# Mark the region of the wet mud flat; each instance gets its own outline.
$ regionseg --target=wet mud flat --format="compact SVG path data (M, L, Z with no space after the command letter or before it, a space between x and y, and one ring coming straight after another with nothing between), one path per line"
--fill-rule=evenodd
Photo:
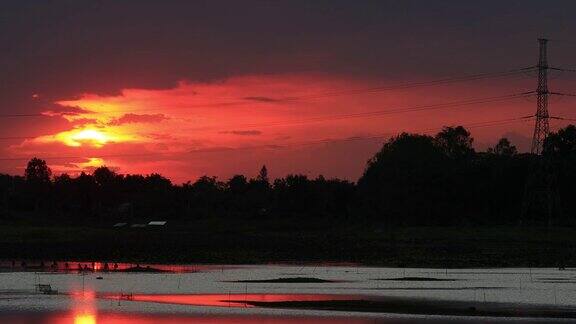
M302 309L356 312L367 312L397 314L424 315L432 315L486 317L527 318L576 319L576 307L566 307L544 306L500 303L480 303L453 301L440 301L392 298L375 298L368 299L359 298L355 299L294 301L252 301L248 300L243 302L250 306L272 308Z
M432 315L478 317L534 318L565 319L576 319L576 307L544 305L531 305L515 303L482 302L462 301L443 301L426 299L336 294L217 294L194 294L190 295L180 294L166 295L144 294L137 294L125 299L131 302L146 302L170 304L225 307L271 308L297 310L331 311L336 312L357 312L414 315ZM106 295L99 297L113 300L122 298L122 296Z

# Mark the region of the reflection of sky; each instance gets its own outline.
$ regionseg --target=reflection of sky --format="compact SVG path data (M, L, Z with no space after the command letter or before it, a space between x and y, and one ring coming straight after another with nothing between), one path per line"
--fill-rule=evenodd
M328 294L280 294L268 293L266 294L198 294L188 295L180 294L162 295L156 294L152 295L140 294L135 294L128 297L130 301L139 302L149 302L173 304L185 305L204 306L233 307L252 307L249 302L279 302L302 301L317 301L340 300L357 300L361 297L339 294L340 295ZM106 295L105 298L112 300L117 300L122 297L118 295Z
M85 313L83 314L78 314L74 316L74 324L96 324L96 316L93 314Z
M360 317L320 317L286 316L285 317L273 316L268 317L262 316L245 316L241 315L233 316L189 316L167 315L149 315L127 314L100 314L96 316L88 314L74 316L57 314L48 314L41 316L36 316L32 317L26 315L6 317L0 316L0 321L5 320L9 320L11 324L31 323L54 324L260 324L264 323L271 324L275 323L282 324L313 324L317 323L322 324L365 324L374 323L374 320ZM39 322L30 322L26 320L31 317Z
M152 270L158 270L164 272L175 272L173 273L185 272L208 271L216 269L222 269L222 265L190 265L168 264L155 264L112 262L96 262L86 261L82 262L76 261L56 261L47 263L39 261L34 262L30 261L26 262L25 266L20 262L4 260L0 262L0 269L8 270L12 271L39 270L50 272L77 272L82 269L90 271L100 272L113 271L124 271L134 269L146 270L148 267ZM231 266L224 266L227 268L234 268Z
M574 280L572 272L553 269L407 269L345 266L245 266L223 267L215 265L212 271L178 273L174 274L118 273L91 272L82 276L76 272L64 273L4 272L0 277L0 299L0 315L11 310L31 311L62 312L58 321L28 321L23 323L74 324L74 318L88 322L92 316L98 324L123 323L119 317L134 313L143 315L130 318L136 323L155 323L147 318L156 314L186 314L192 317L181 322L185 323L192 322L195 314L216 316L231 315L272 316L281 314L304 315L342 315L343 312L290 310L254 307L244 307L243 300L276 300L313 298L347 298L352 295L383 297L421 298L433 300L456 300L474 304L489 302L494 302L573 307L576 302L576 290L570 289L569 284ZM336 282L316 283L244 283L237 280L259 280L298 277L317 278ZM52 285L61 295L35 295L30 293L35 282ZM452 279L456 281L398 281L376 280L402 277L415 277ZM114 299L121 293L133 296L134 301ZM160 316L157 323L170 323L169 318ZM20 324L22 322L5 320L2 316L0 323ZM110 298L94 298L98 295ZM559 280L566 284L555 284ZM331 294L343 294L336 297Z
M84 288L80 291L70 293L71 311L73 314L74 324L96 324L97 311L96 300L96 294L92 290Z

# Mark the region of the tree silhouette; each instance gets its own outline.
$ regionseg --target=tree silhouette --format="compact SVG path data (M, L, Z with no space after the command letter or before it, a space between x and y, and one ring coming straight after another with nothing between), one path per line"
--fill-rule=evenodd
M262 182L269 183L268 172L268 171L265 165L263 165L257 177L257 180Z
M490 153L501 156L512 156L516 154L517 154L517 150L516 146L512 145L510 141L506 138L501 138L498 142L493 148L489 148L487 153Z
M170 189L172 185L171 181L167 178L157 173L153 173L145 177L145 181L146 181L148 187L150 187L153 191L160 192L165 192Z
M50 183L52 173L50 169L47 165L45 161L38 158L32 158L28 163L25 172L25 179L29 182L39 184L45 184Z
M561 129L554 133L551 133L545 140L543 147L543 154L547 156L561 157L566 158L573 158L576 154L576 128L574 125L570 125L562 129Z
M76 178L74 183L79 196L78 200L81 207L83 211L87 214L91 216L94 214L94 207L96 191L97 186L93 176L83 172Z
M472 147L473 141L470 132L460 125L456 127L444 127L442 131L435 136L436 143L448 157L455 159L459 159L467 157L473 153L474 151Z
M573 124L566 127L556 132L552 133L545 139L542 152L543 156L551 161L553 165L554 176L558 185L558 193L560 197L559 201L563 210L562 214L569 215L569 211L573 211L576 207L576 202L573 198L576 194L576 190L574 183L576 180L576 128ZM572 219L565 219L561 221L576 222Z
M242 194L246 192L248 188L248 182L245 176L241 175L234 175L233 177L228 180L227 185L228 190L233 194Z
M56 194L54 196L53 194L55 207L59 210L63 216L67 216L73 208L76 197L77 192L74 188L73 184L75 180L68 174L64 173L54 177L53 189Z
M293 174L270 181L266 165L262 167L254 178L248 179L243 175L235 175L223 183L215 177L205 176L178 186L161 175L119 174L104 166L96 169L92 174L82 173L75 177L64 174L53 177L45 161L37 158L29 160L24 176L0 175L0 216L9 216L17 219L23 215L40 215L45 218L62 217L69 221L87 222L122 221L127 217L144 221L154 218L191 220L206 218L222 220L260 218L280 224L285 219L294 219L294 226L324 218L329 223L337 219L342 219L379 224L387 228L406 225L517 224L525 179L530 165L536 157L530 154L518 153L516 147L506 138L500 139L496 145L485 152L476 152L472 147L473 139L464 127L446 127L434 136L404 133L389 139L369 161L357 184L343 180ZM553 164L557 174L562 206L567 214L576 208L576 188L572 185L576 180L576 126L570 125L551 134L544 143L543 156Z
M34 201L33 206L34 210L38 211L42 206L46 204L48 197L47 197L51 183L51 171L44 160L33 158L28 163L25 172L25 179L28 184L27 189L30 200Z
M106 166L102 166L97 168L96 168L93 173L94 180L98 186L104 187L109 186L110 186L115 182L116 174Z
M359 193L368 214L375 218L391 223L412 223L420 219L429 218L433 212L433 207L438 205L433 201L439 192L439 180L443 178L446 156L431 136L403 133L385 143L381 150L370 160L363 175L359 180Z

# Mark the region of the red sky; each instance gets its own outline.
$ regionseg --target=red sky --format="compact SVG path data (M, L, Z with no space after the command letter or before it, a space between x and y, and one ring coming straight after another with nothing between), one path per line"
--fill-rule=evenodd
M59 110L47 109L39 120L54 120L58 121L35 137L19 141L7 147L11 156L37 156L47 159L55 173L67 172L73 173L103 164L124 173L161 173L179 183L207 174L226 178L236 173L254 175L262 164L266 164L275 177L290 173L319 174L356 180L361 173L366 162L379 148L384 140L401 131L425 132L432 133L444 125L470 124L478 150L493 144L502 136L508 136L522 148L526 149L532 125L531 121L476 128L474 123L503 120L533 114L535 102L523 98L493 103L452 107L441 109L386 114L380 112L473 98L481 98L527 91L534 82L529 74L496 81L490 80L440 86L347 95L341 94L352 89L364 89L391 84L376 80L351 79L336 75L305 73L300 74L246 75L210 82L181 81L172 89L124 89L117 95L80 94L77 98L63 98L55 102ZM19 174L24 164L19 160L4 164ZM514 90L498 90L512 82L516 85ZM30 100L42 101L42 96L31 96Z
M186 3L123 2L96 1L85 6L66 1L62 4L26 7L17 2L5 5L3 25L12 33L0 33L0 39L9 50L0 55L0 72L6 77L0 93L1 173L22 174L27 160L34 156L46 159L55 173L88 171L103 164L122 173L160 173L179 183L212 174L224 180L236 173L253 177L264 163L274 178L294 173L358 180L367 162L387 138L402 131L433 133L442 126L459 125L470 126L477 149L484 150L505 135L523 151L529 146L533 122L527 120L480 128L478 123L517 118L535 113L534 100L521 99L400 113L398 109L511 94L534 90L536 82L533 72L508 77L386 91L350 91L471 74L506 70L535 65L537 57L537 37L541 31L554 35L571 35L573 23L562 10L547 8L549 17L536 24L530 19L544 10L535 2L523 2L520 9L511 3L462 6L458 1L442 7L429 2L354 4L343 1L306 1L238 6L231 2L208 2L190 9ZM551 45L550 56L554 66L570 66L576 46L570 47L559 41ZM550 110L552 115L574 117L572 100L552 100ZM550 86L557 91L574 92L575 79L554 73ZM552 128L567 124L555 121Z

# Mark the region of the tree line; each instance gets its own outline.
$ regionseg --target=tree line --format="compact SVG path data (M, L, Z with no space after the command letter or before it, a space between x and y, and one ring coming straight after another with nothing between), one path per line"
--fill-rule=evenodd
M483 152L475 151L470 132L461 126L445 128L434 136L406 133L390 138L368 162L363 174L356 183L340 179L310 178L305 175L293 174L270 180L265 165L256 177L250 179L238 174L223 182L215 177L203 176L195 181L177 185L159 174L140 175L134 174L119 174L104 166L96 169L90 174L84 172L75 177L65 174L53 176L46 162L36 157L30 160L23 176L0 174L0 219L17 220L28 216L39 222L61 221L95 223L159 219L180 220L243 218L248 219L269 218L320 219L349 220L357 222L381 223L392 226L437 225L443 226L462 225L496 225L518 224L525 191L526 179L537 161L547 160L552 166L562 218L559 222L563 225L573 225L569 216L576 206L574 201L576 174L576 126L570 125L550 135L545 141L542 157L519 152L507 138L500 139L496 145ZM534 222L544 221L543 216L537 216Z

